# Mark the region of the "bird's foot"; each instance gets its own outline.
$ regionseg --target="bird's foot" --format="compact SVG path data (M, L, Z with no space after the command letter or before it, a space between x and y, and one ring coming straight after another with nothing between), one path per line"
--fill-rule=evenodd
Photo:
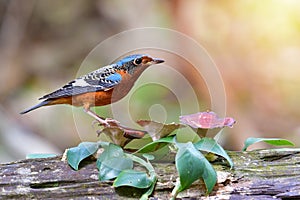
M118 127L120 126L120 122L114 119L110 118L108 118L99 120L98 119L93 121L92 124L93 128L95 125L95 124L100 125L98 126L109 127Z
M101 117L98 117L97 119L92 122L92 126L94 129L95 125L101 126L101 128L100 129L96 131L98 138L103 131L104 130L108 128L116 128L121 130L122 128L122 126L120 122L116 120L111 118L107 118L105 119Z
M121 123L118 121L114 119L110 118L106 118L105 121L109 126L115 126L119 127Z
M124 138L136 139L137 138L142 138L146 133L147 132L135 129L134 129L124 126L118 121L114 119L110 118L105 118L107 119L103 119L100 121L97 120L93 121L92 126L94 127L95 124L98 124L98 126L102 126L102 128L96 131L98 138L100 135L100 134L104 132L110 135L115 135L110 133L112 132L115 133L117 129L118 131L118 133L123 135Z

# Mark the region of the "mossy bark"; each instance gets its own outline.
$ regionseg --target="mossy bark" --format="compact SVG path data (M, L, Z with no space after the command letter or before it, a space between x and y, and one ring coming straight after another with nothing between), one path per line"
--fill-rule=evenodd
M44 199L48 198L61 199L85 199L89 198L98 199L121 199L138 198L141 191L130 188L113 189L111 181L103 182L98 182L98 172L95 165L95 161L91 160L87 160L82 163L79 171L72 170L65 161L61 161L61 157L44 159L29 159L0 165L0 198L23 199ZM234 169L230 170L223 159L218 159L212 163L218 174L218 182L210 196L213 199L274 199L275 197L281 199L300 198L300 149L271 149L269 150L260 150L248 152L228 152L235 165ZM152 197L162 199L168 199L176 181L177 175L174 163L165 163L153 163L159 178L159 179ZM191 188L179 194L178 198L208 198L205 195L205 187L201 181L196 181Z

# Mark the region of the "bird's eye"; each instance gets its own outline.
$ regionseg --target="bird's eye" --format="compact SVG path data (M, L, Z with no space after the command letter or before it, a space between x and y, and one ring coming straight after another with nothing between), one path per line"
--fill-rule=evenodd
M134 65L138 65L142 63L142 58L136 58L133 62Z

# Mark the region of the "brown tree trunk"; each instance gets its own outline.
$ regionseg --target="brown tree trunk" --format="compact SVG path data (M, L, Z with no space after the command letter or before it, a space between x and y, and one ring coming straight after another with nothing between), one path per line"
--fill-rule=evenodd
M300 199L300 149L272 149L268 150L260 150L248 152L228 152L236 166L231 171L224 163L223 159L219 159L213 163L218 175L218 182L210 196L205 196L205 190L202 182L198 181L193 184L191 188L179 194L178 198L228 199L274 199L275 197L279 199ZM44 159L29 159L0 165L0 199L44 199L48 198L59 199L119 199L138 198L139 191L129 188L113 189L111 181L103 182L98 182L98 172L95 165L95 161L89 160L82 163L80 170L76 171L72 170L65 161L61 161L60 157ZM153 163L159 178L159 179L152 197L162 199L168 199L177 178L177 174L173 163Z

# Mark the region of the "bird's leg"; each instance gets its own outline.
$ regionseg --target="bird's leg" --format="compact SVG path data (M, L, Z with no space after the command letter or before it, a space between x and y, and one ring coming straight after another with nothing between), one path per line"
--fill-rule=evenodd
M94 118L99 122L100 122L101 125L109 126L109 124L106 120L99 116L94 112L92 111L88 108L84 108L84 111L89 115Z
M120 122L116 121L118 120L111 119L109 118L105 119L101 117L94 112L92 111L88 108L84 108L84 111L88 114L94 118L102 125L107 127L112 126L119 126Z

